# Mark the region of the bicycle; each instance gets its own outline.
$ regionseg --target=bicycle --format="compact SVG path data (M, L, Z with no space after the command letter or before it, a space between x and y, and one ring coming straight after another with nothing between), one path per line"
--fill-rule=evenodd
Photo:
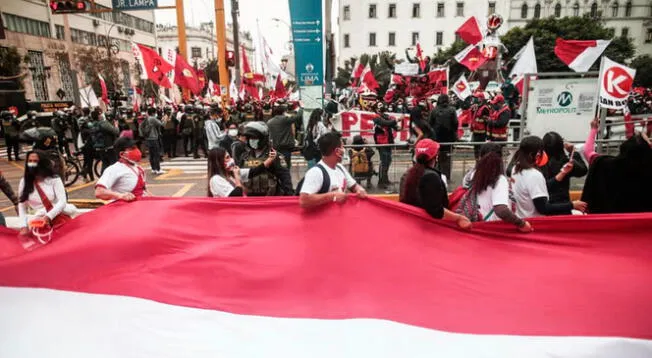
M63 172L64 180L64 186L68 187L76 183L78 179L82 174L84 168L82 159L79 158L83 156L81 152L74 152L71 157L65 156L65 167ZM98 179L103 173L101 163L102 163L100 159L94 159L93 168L93 172Z

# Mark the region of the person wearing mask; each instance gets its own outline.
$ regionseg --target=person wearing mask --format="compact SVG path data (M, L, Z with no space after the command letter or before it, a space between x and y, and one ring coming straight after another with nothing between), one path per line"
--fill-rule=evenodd
M570 203L571 201L569 192L570 188L570 178L573 177L579 178L585 176L588 170L580 154L574 150L574 146L566 142L557 132L548 132L543 137L544 149L549 159L547 164L541 168L543 174L546 179L549 196L549 201L554 204L561 203ZM566 150L573 157L571 158L566 154ZM570 166L570 171L567 170Z
M78 142L81 144L80 148L83 158L82 170L81 173L85 182L94 181L95 179L93 166L96 155L96 150L92 140L93 130L97 123L93 121L89 108L83 108L84 114L88 113L88 116L84 116L78 121L80 130Z
M295 122L295 117L286 115L287 106L284 100L277 100L273 106L273 116L267 123L269 130L270 138L272 141L272 145L276 151L280 153L285 159L288 170L291 167L291 156L295 146L296 127Z
M205 123L205 127L208 149L210 151L215 148L219 147L221 142L225 137L220 127L220 123L222 122L222 110L218 107L214 107L210 109L210 115L209 119Z
M245 184L247 195L252 196L284 196L293 194L292 180L284 158L279 158L269 142L269 134L267 126L263 122L257 121L246 123L244 134L246 138L247 148L240 159L243 163L242 168L247 168L252 169L257 167L269 157L273 155L274 159L273 164L265 171L255 176L250 176L249 181Z
M361 198L367 198L367 191L355 181L355 180L341 164L345 151L340 135L334 132L330 132L323 135L319 140L319 146L322 156L322 160L314 167L308 170L299 188L299 201L302 208L311 208L327 204L333 202L343 204L347 198L346 190L355 193Z
M247 151L247 138L244 133L245 133L245 126L246 125L242 124L238 126L236 137L230 147L230 155L234 158L235 162L238 167L242 167L244 162L244 155Z
M4 133L5 143L7 147L7 151L8 161L12 161L12 150L16 161L20 161L19 152L20 148L19 143L19 137L20 125L11 111L6 111L0 112L0 116Z
M153 174L164 174L160 167L160 163L161 157L159 140L163 124L157 117L156 108L150 107L147 111L148 117L141 123L140 128L141 135L146 139L146 141L149 153L149 159Z
M329 132L321 119L324 113L322 109L316 109L311 112L306 129L306 134L302 150L302 153L307 162L308 168L309 169L316 165L321 159L321 154L318 143L320 137Z
M594 143L598 128L598 121L594 120L591 125L591 131L584 148L585 155L590 165L589 170L582 193L582 200L588 204L588 212L592 214L625 213L652 212L652 191L648 189L652 181L652 140L644 133L637 133L622 143L617 156L600 155L594 152Z
M91 113L91 141L93 144L94 148L102 163L102 172L111 165L115 163L117 159L113 144L119 135L119 130L102 115L98 108Z
M241 169L236 165L235 161L224 148L218 147L210 150L208 158L208 176L209 180L208 187L208 197L226 197L247 196L242 183L246 182L250 176L256 176L265 171L273 165L275 158L275 153L271 151L269 157L257 167L249 169Z
M200 146L204 153L204 156L207 157L205 123L206 119L206 115L202 106L198 104L195 108L195 115L193 118L194 125L193 130L193 140L194 144L193 149L194 154L193 157L195 159L200 159L199 150Z
M142 158L142 154L135 142L131 139L124 137L118 139L114 145L115 150L119 153L119 161L109 167L105 170L95 186L95 197L102 200L120 200L129 202L145 196L153 196L147 189L145 172L139 164Z
M484 93L480 91L476 91L473 95L475 103L472 108L472 121L470 125L470 129L472 133L472 142L485 142L487 139L487 131L486 124L489 120L491 111L489 103L486 100ZM474 155L477 161L479 159L481 146L476 144L474 147Z
M448 209L449 204L447 190L441 173L435 168L440 147L440 144L430 139L422 139L416 146L416 163L407 172L402 183L399 198L399 202L424 209L428 214L434 218L455 222L461 229L470 229L472 225L469 219Z
M163 128L163 134L162 138L163 142L163 148L168 158L172 158L176 157L177 137L177 133L178 121L175 116L172 115L172 108L168 106L164 108L164 113L162 118Z
M194 114L193 116L194 107L191 105L184 105L184 112L181 116L181 118L179 126L182 139L183 148L185 157L189 157L190 149L194 148L193 135L195 125L193 120Z
M378 102L376 105L376 110L377 116L373 119L374 127L374 142L379 145L378 150L380 158L380 172L378 186L384 189L388 188L391 184L389 177L389 170L392 160L392 152L393 148L390 145L394 144L394 131L398 131L398 125L397 121L386 114L386 108L383 102Z
M508 133L509 123L511 116L511 112L508 106L505 102L504 96L498 93L491 101L491 110L489 120L485 123L487 131L487 139L496 142L505 142L508 138Z
M527 218L543 216L569 214L573 209L585 213L587 206L585 202L577 201L554 204L550 202L545 178L540 169L548 163L548 156L544 149L544 144L541 138L534 136L529 136L522 139L518 149L515 153L507 170L511 177L513 197L516 207L516 215L520 218ZM562 170L566 176L572 170L572 166L564 166Z
M238 140L238 130L236 124L232 123L228 126L225 134L224 134L219 146L225 150L232 156L232 147L234 143Z
M486 143L480 147L479 159L474 169L467 174L464 179L464 186L468 191L462 199L457 212L464 215L474 221L494 221L501 220L516 225L519 231L525 233L533 231L531 225L527 222L517 217L512 211L509 196L509 180L504 174L505 170L502 158L502 146L494 143Z
M42 221L55 228L69 220L71 216L75 214L75 208L71 205L67 205L67 196L63 182L60 177L56 175L51 162L46 153L37 150L28 153L25 165L24 175L20 182L18 191L19 197L18 209L20 222L20 236L28 236L31 234L29 228L29 221L33 220L38 221ZM34 212L33 216L28 214L29 211Z
M452 143L457 141L458 120L455 108L450 103L450 97L446 94L441 94L438 98L437 105L430 114L429 122L434 132L434 141L441 143ZM439 168L441 172L445 177L448 182L451 177L451 160L452 144L442 145L439 149Z

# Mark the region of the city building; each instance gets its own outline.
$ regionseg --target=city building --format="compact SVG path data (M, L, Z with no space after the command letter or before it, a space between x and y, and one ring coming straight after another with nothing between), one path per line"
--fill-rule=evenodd
M75 88L83 87L88 79L78 69L74 58L75 48L79 46L97 46L110 48L112 55L124 61L120 72L125 75L122 85L125 91L131 87L136 78L135 63L131 50L131 41L156 48L156 41L154 11L149 10L122 12L111 12L61 15L52 13L47 1L12 0L0 2L0 11L5 29L6 39L0 39L0 51L14 46L28 61L25 67L27 75L22 79L27 99L36 101L59 100L73 100L75 96ZM103 9L110 9L111 0L94 0L97 7ZM64 24L67 16L68 27Z
M425 54L432 54L451 45L456 39L455 30L471 16L476 16L481 22L491 13L505 14L508 12L509 0L482 1L474 0L463 1L459 0L422 1L374 0L370 1L350 0L340 0L338 21L337 60L339 66L352 57L357 57L364 53L377 53L383 51L395 52L398 57L404 57L405 48L413 47L419 42ZM502 28L499 33L506 31Z
M652 1L648 0L537 0L531 1L513 0L510 7L507 24L509 28L522 26L530 20L535 18L577 16L589 16L603 22L606 27L613 28L615 36L627 36L632 38L638 54L652 54Z
M218 49L215 34L215 24L211 22L207 23L203 23L198 27L186 26L187 54L187 58L190 64L195 64L195 61L201 67L206 64L209 60L217 58ZM159 49L166 48L178 48L179 39L176 25L157 25L158 45ZM252 36L249 32L240 31L239 39L241 46L245 46L245 51L250 62L253 67L254 55L254 48ZM234 51L233 38L233 30L231 24L228 24L226 33L227 45L227 50Z

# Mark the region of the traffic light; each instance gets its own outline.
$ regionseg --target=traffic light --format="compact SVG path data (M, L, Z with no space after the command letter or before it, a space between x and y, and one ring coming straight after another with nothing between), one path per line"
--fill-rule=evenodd
M227 51L226 54L226 63L228 67L232 67L235 66L235 55L233 51Z
M75 13L84 12L86 11L86 2L83 0L50 0L50 7L53 14Z

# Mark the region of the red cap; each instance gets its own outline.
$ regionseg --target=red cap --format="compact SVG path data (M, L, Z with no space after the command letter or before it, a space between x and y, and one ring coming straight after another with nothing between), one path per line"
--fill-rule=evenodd
M439 143L433 140L429 139L423 139L416 144L415 153L417 158L422 155L426 156L428 161L434 159L437 155L439 151L440 147Z
M494 104L500 103L505 101L504 96L502 94L498 94L492 99L491 103Z

